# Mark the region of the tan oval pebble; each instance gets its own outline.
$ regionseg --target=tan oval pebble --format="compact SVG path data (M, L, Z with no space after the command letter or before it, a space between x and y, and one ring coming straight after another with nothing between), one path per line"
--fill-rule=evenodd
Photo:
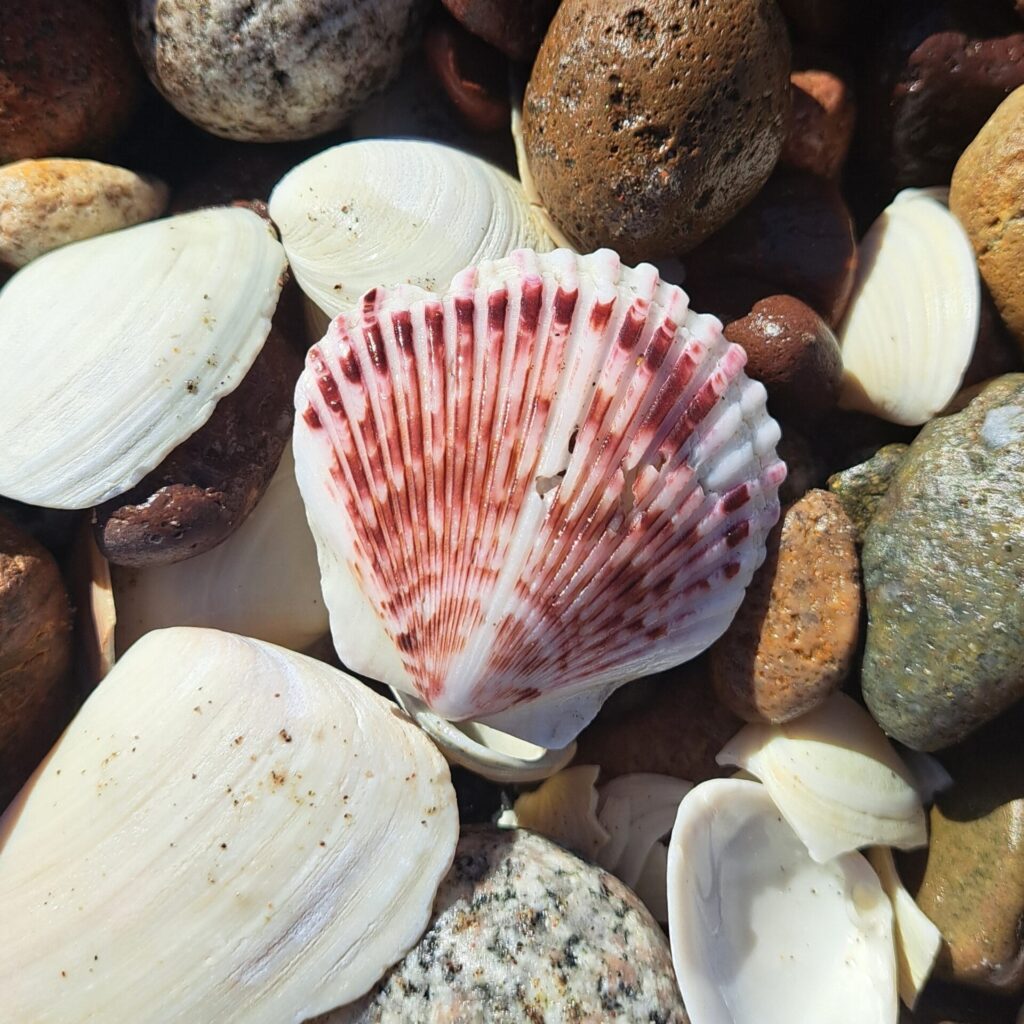
M1005 99L961 156L953 173L950 194L950 208L965 227L975 249L981 274L1006 325L1020 346L1024 349L1024 288L1021 269L1024 265L1024 86L1020 86Z
M0 262L18 268L46 252L68 243L118 230L160 216L167 204L168 190L164 183L122 168L93 161L55 158L20 161L0 168Z
M746 721L783 723L811 710L837 689L849 672L858 641L861 600L861 588L855 529L837 497L823 490L812 490L788 509L770 537L766 562L754 577L745 600L728 631L712 649L710 660L715 690L722 702Z

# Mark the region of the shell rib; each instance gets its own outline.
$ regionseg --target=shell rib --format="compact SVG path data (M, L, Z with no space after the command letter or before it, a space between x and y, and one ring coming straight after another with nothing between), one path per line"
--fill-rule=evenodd
M18 272L0 293L0 357L6 388L0 414L0 493L31 504L68 509L88 508L126 491L209 419L218 400L238 386L264 345L279 296L285 265L284 251L264 219L244 208L218 208L172 217L64 246L40 257Z
M349 309L367 289L380 285L413 284L433 290L443 287L459 270L480 260L502 258L516 248L551 249L551 244L532 211L519 183L507 173L468 153L433 142L403 139L368 139L343 144L324 151L294 168L276 186L268 204L299 286L331 318Z
M786 471L774 453L779 429L766 413L764 388L743 374L744 350L725 341L718 320L690 312L684 292L660 281L654 267L625 268L609 249L582 258L564 249L544 256L526 250L460 273L442 297L408 287L373 290L311 350L296 392L295 458L299 484L317 544L335 646L346 666L418 696L448 720L477 719L544 747L565 747L618 685L693 658L725 631L764 552L765 536L778 517L777 489Z

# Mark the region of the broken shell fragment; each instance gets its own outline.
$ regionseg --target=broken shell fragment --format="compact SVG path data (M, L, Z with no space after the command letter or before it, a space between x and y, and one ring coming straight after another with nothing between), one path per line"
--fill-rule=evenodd
M813 859L823 863L850 850L882 844L907 850L927 844L926 818L914 778L870 715L847 695L838 692L812 712L781 726L747 725L718 754L718 763L740 766L759 778L787 821L806 844Z
M433 142L401 139L365 139L330 148L297 166L274 187L269 206L297 281L305 293L331 318L353 307L363 292L378 285L414 284L432 291L440 290L461 269L479 261L499 258L518 248L550 249L551 245L529 207L519 183L507 173L468 153Z
M27 503L56 508L88 508L126 491L209 419L219 399L237 387L263 346L277 302L285 265L284 253L269 225L251 210L219 207L148 223L68 245L40 257L19 271L0 292L0 356L8 392L0 410L0 493Z
M962 226L946 206L946 189L906 189L895 198L862 239L853 296L838 334L843 359L844 375L839 405L843 408L866 412L898 424L919 425L939 414L958 391L972 356L978 332L981 306L979 275L972 247Z
M141 636L153 630L171 626L203 626L238 633L299 651L307 650L328 633L327 613L320 590L317 556L294 475L294 462L288 445L268 488L253 512L237 530L211 551L174 564L136 569L113 567L114 599L119 610L116 635L118 651L123 652Z
M433 746L398 710L358 682L326 665L264 643L211 630L177 628L149 633L124 656L91 697L0 824L0 899L4 908L0 952L6 1017L18 1021L125 1020L153 1022L215 1020L243 1024L296 1024L359 997L416 942L428 922L436 889L451 863L458 834L456 802L447 767Z
M904 886L898 873L892 852L888 847L874 847L868 851L868 858L893 906L895 943L898 972L898 984L900 997L910 1010L914 1008L921 993L930 976L942 945L942 937L937 927L924 913Z
M609 249L582 258L565 250L543 255L525 251L463 271L441 297L410 286L373 289L312 348L296 392L295 456L297 476L317 545L335 646L343 665L419 697L443 718L478 720L544 747L566 747L619 685L688 660L707 648L728 626L765 551L765 536L779 516L777 490L786 470L774 453L780 430L766 412L764 388L743 374L744 350L725 341L718 321L690 312L684 292L661 281L654 267L625 268Z
M765 787L751 781L711 780L694 788L680 804L668 851L669 930L674 964L684 1002L693 1021L702 1024L787 1024L828 1021L832 1024L896 1024L898 1008L892 910L874 872L861 853L848 853L821 864L810 857L801 840L779 813Z
M554 775L569 764L577 753L575 742L559 749L550 749L533 744L478 722L450 722L436 715L426 704L409 694L392 688L393 695L403 709L430 737L451 764L458 765L494 782L509 784L520 784L542 780Z

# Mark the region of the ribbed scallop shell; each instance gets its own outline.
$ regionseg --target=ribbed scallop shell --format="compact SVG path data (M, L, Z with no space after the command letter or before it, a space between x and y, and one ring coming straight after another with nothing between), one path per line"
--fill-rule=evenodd
M411 287L372 290L312 348L296 392L295 453L298 479L318 548L336 648L346 666L415 694L448 719L475 718L544 746L562 747L577 734L616 686L693 658L725 631L764 552L764 537L778 517L777 489L786 472L774 453L779 429L766 413L764 389L744 375L745 352L724 340L718 320L690 312L684 292L661 281L654 267L625 268L609 249L581 258L566 250L540 255L525 250L459 273L442 297Z

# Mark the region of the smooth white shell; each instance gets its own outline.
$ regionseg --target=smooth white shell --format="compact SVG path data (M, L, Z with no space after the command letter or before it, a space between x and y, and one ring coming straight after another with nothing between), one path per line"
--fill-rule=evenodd
M914 778L869 714L847 695L838 692L813 711L781 726L747 725L717 755L718 764L738 765L761 780L782 814L805 843L814 859L823 863L840 854L867 846L890 845L905 849L927 844L926 818Z
M669 930L674 964L684 1002L694 1024L896 1024L898 1010L891 907L871 867L860 853L845 854L822 865L810 858L802 842L779 813L765 788L757 783L726 779L708 781L694 788L680 804L668 851Z
M293 458L289 444L268 487L254 511L227 540L204 554L170 565L134 569L115 566L113 570L114 598L118 608L117 648L121 653L148 631L170 626L203 626L238 633L300 651L307 650L328 633L328 616L320 589L316 551L295 479Z
M615 687L680 663L703 651L729 624L764 553L765 536L778 517L777 489L786 471L774 453L780 430L766 413L764 388L744 375L745 353L724 339L717 319L691 313L684 292L659 280L655 267L625 268L609 250L582 257L564 250L540 255L526 251L466 270L441 297L410 287L373 290L312 349L296 390L295 468L316 541L335 645L344 665L417 696L445 719L479 721L548 748L567 747Z
M276 186L268 203L299 286L331 318L350 309L368 288L409 283L430 290L443 289L457 272L478 261L503 257L516 248L551 249L551 244L533 215L518 182L504 171L463 151L428 141L401 139L368 139L343 144L322 152L294 168Z
M215 631L179 628L149 633L126 654L88 700L39 772L0 822L0 966L4 1019L35 1024L108 1024L115 1020L159 1024L296 1024L361 996L415 943L428 922L434 894L451 863L458 834L457 807L446 764L430 743L395 707L332 667L267 644Z
M0 493L31 504L70 509L87 508L126 491L209 419L218 400L239 385L268 336L285 266L284 252L267 223L246 208L215 208L157 221L68 245L40 257L18 272L0 292L0 360L6 391L0 407Z
M844 375L840 406L866 412L896 423L917 426L938 414L956 394L973 353L980 317L980 281L972 246L962 226L946 206L947 189L905 189L882 213L861 242L857 275L851 301L838 335L843 357Z

